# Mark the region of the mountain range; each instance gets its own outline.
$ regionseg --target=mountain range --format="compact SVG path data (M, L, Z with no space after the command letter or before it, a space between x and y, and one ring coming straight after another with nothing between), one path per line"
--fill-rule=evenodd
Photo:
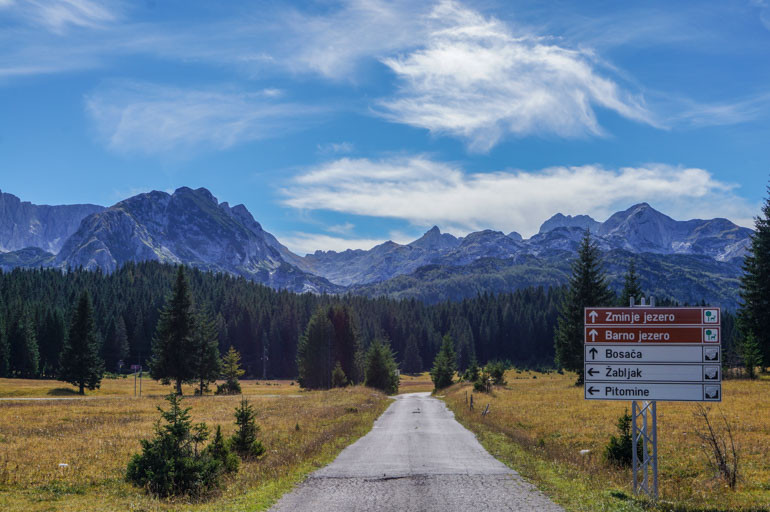
M107 208L95 205L37 206L0 191L0 268L42 267L101 269L109 273L128 261L153 260L170 263L183 263L209 271L232 273L275 288L298 292L331 293L351 292L374 296L416 297L429 302L447 299L461 299L482 292L498 292L531 285L557 285L566 282L570 263L587 228L600 247L612 286L619 287L628 262L635 259L645 290L685 302L706 301L730 307L737 306L737 287L742 259L748 248L753 231L723 219L676 221L642 202L599 222L586 215L566 216L559 213L544 222L537 234L525 240L517 233L485 230L458 237L442 232L435 226L409 245L389 241L367 250L320 251L302 256L292 253L254 219L244 205L231 206L226 202L220 203L208 190L183 187L171 194L157 191L136 195Z

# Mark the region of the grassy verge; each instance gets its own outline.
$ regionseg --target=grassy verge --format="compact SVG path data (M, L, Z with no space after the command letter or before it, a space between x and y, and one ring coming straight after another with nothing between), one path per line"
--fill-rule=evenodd
M159 395L140 398L113 396L83 400L61 401L0 401L0 510L7 511L223 511L254 511L266 509L310 472L332 461L343 448L370 430L373 422L391 402L383 395L362 387L300 393L296 386L286 383L278 386L259 386L271 389L271 393L246 395L258 412L257 420L267 452L259 461L243 463L239 472L219 494L202 503L157 500L124 482L124 471L131 454L140 450L139 439L152 436L153 423L158 417L156 407L165 403ZM194 422L204 421L211 427L222 424L223 434L230 435L234 429L232 413L241 397L206 397L186 398L183 404L192 407L191 415Z
M464 384L454 385L443 397L460 422L475 433L484 447L496 457L518 471L570 511L626 511L653 510L687 512L718 511L770 511L770 400L770 381L725 381L724 386L724 401L719 407L733 427L741 457L741 477L737 490L730 490L708 465L699 440L693 433L697 424L694 405L683 403L658 403L660 502L655 506L632 496L630 471L612 468L603 460L603 450L610 436L616 434L616 420L631 405L624 402L591 402L583 400L582 389L573 386L574 376L511 371L506 374L508 385L496 388L491 394L474 393L475 410L470 411L465 401L472 391L472 386ZM482 419L480 411L490 404L490 414Z

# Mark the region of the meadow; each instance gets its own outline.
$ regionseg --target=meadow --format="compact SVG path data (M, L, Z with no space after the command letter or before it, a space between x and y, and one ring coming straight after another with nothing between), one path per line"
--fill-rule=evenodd
M630 410L630 402L586 401L583 397L583 388L574 386L575 374L541 373L511 370L506 373L507 385L495 387L492 393L474 393L472 385L465 383L456 384L440 393L461 423L474 432L488 451L526 477L570 511L616 511L667 510L684 512L749 511L770 511L770 379L750 380L728 380L723 383L723 403L710 405L710 416L718 427L722 425L720 410L731 425L740 455L738 487L732 491L708 464L701 441L694 432L703 425L696 404L658 402L659 479L660 501L655 505L633 496L631 470L611 466L603 459L604 449L611 435L618 435L616 424L619 416ZM473 393L475 405L471 411L466 400ZM480 415L488 403L490 412L484 417Z
M72 387L58 381L7 379L0 382L0 442L0 510L5 511L239 511L264 510L309 473L333 460L343 448L370 430L373 422L390 403L385 395L360 386L326 391L303 391L292 381L242 381L244 396L254 405L261 430L260 437L268 451L257 461L243 463L237 475L226 482L225 488L205 501L196 503L184 499L159 500L124 482L125 468L132 454L140 450L139 439L152 437L154 424L159 417L157 407L167 405L163 397L171 388L149 379L144 379L141 399L133 396L133 379L105 379L100 390L88 393L85 399L74 398ZM191 416L194 422L206 422L212 430L219 424L226 436L235 430L233 412L241 396L216 396L192 397L193 387L186 387L183 405L192 407Z

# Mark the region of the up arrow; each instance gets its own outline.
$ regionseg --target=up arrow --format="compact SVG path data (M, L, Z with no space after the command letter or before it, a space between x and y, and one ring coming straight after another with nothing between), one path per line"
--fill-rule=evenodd
M595 323L595 320L598 315L598 314L596 311L592 310L589 314L588 316L591 318L591 323Z
M596 389L592 386L587 389L587 390L589 394L593 396L594 393L601 391L598 389Z
M592 347L589 351L590 355L591 353L592 360L595 360L595 356L596 356L598 352L596 348Z
M599 334L598 333L595 329L593 329L589 332L589 336L591 336L591 341L593 342L595 341L595 337Z

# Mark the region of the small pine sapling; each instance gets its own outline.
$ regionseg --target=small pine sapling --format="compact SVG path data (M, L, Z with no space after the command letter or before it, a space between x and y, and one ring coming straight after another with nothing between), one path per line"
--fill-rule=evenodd
M243 458L258 458L265 452L265 448L261 442L257 439L257 435L259 428L255 421L256 414L253 408L245 398L242 398L241 404L235 409L235 414L237 429L230 440L232 448Z

